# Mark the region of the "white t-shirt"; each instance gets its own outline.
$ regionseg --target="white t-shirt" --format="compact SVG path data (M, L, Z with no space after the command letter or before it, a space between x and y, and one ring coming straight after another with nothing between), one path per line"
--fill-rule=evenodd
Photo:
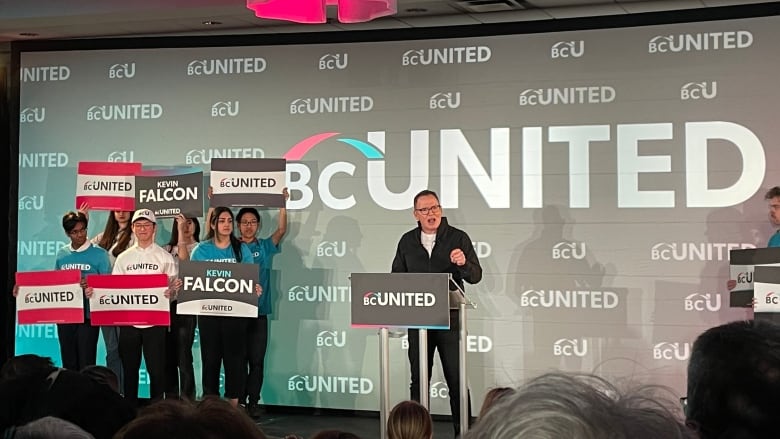
M433 246L434 248L436 238L436 234L428 234L424 232L421 232L421 242L424 247L428 252L431 257Z
M149 247L143 248L136 243L118 256L114 265L112 274L167 274L169 282L173 281L178 275L178 265L171 255L156 243L152 243ZM140 329L152 327L152 325L135 325L133 326Z

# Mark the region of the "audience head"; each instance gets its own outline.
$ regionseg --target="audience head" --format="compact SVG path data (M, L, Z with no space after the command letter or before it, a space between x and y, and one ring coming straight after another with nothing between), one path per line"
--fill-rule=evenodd
M387 434L389 439L430 439L433 434L433 429L432 420L429 411L419 403L415 401L403 401L394 406L388 417L387 426Z
M81 373L93 379L98 382L107 386L117 393L120 393L119 388L119 380L115 372L107 367L99 365L91 365L84 367L81 371Z
M56 368L50 357L43 357L32 354L24 354L13 357L6 362L0 370L0 381L8 380L23 376L31 375L49 371Z
M780 326L768 322L756 321L737 321L709 329L699 336L694 343L688 367L688 377L686 414L688 425L697 430L702 438L780 437L780 426L775 422L780 409Z
M358 436L352 433L338 430L324 430L315 434L311 439L360 439Z
M494 387L487 392L484 398L483 402L482 407L479 414L479 418L482 418L492 406L493 406L502 398L506 396L514 393L514 389L509 387Z
M243 439L265 439L266 437L256 424L242 411L233 407L226 401L213 397L208 397L197 404L186 400L165 400L149 405L140 411L138 417L126 425L115 435L113 439L216 439L220 438Z
M659 387L642 387L623 393L605 380L595 376L558 373L549 373L533 379L512 394L506 395L484 415L467 434L467 438L511 439L518 438L551 439L566 438L589 439L659 439L691 438L695 437L673 413L672 409L677 402L661 394L671 392Z
M30 422L22 426L16 428L13 434L13 439L94 439L93 435L87 432L77 425L71 422L55 417L47 416Z

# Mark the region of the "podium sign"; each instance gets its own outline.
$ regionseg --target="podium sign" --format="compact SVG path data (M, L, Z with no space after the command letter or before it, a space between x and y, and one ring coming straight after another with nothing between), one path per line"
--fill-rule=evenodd
M351 278L351 326L356 328L377 327L398 327L428 329L448 329L450 325L449 318L449 283L450 275L446 273L352 273Z
M730 307L751 307L754 294L754 270L756 266L780 266L780 248L758 248L756 249L743 249L730 251L730 279L736 282L736 286L731 290L730 299Z

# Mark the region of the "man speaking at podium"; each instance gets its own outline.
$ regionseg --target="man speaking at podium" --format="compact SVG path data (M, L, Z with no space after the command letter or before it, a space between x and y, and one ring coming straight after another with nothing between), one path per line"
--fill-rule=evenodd
M418 222L418 226L404 234L398 243L396 255L392 264L392 272L429 273L451 273L453 282L457 285L450 284L450 330L428 330L428 376L430 381L435 349L438 349L445 378L448 387L451 410L456 437L459 433L460 426L459 345L459 313L457 306L463 299L458 288L463 289L463 280L476 285L482 278L482 269L470 238L465 232L449 225L446 218L442 216L442 209L437 194L429 190L423 190L415 196L413 214ZM419 332L415 329L408 329L409 348L408 352L411 370L411 400L420 401L419 362ZM471 410L470 399L467 395L470 420Z

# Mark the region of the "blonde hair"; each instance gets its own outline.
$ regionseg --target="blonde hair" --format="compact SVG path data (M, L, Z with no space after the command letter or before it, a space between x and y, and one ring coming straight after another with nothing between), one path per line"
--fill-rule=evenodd
M388 417L387 432L389 439L431 439L433 432L432 420L428 410L416 401L402 401L395 406L391 411Z

